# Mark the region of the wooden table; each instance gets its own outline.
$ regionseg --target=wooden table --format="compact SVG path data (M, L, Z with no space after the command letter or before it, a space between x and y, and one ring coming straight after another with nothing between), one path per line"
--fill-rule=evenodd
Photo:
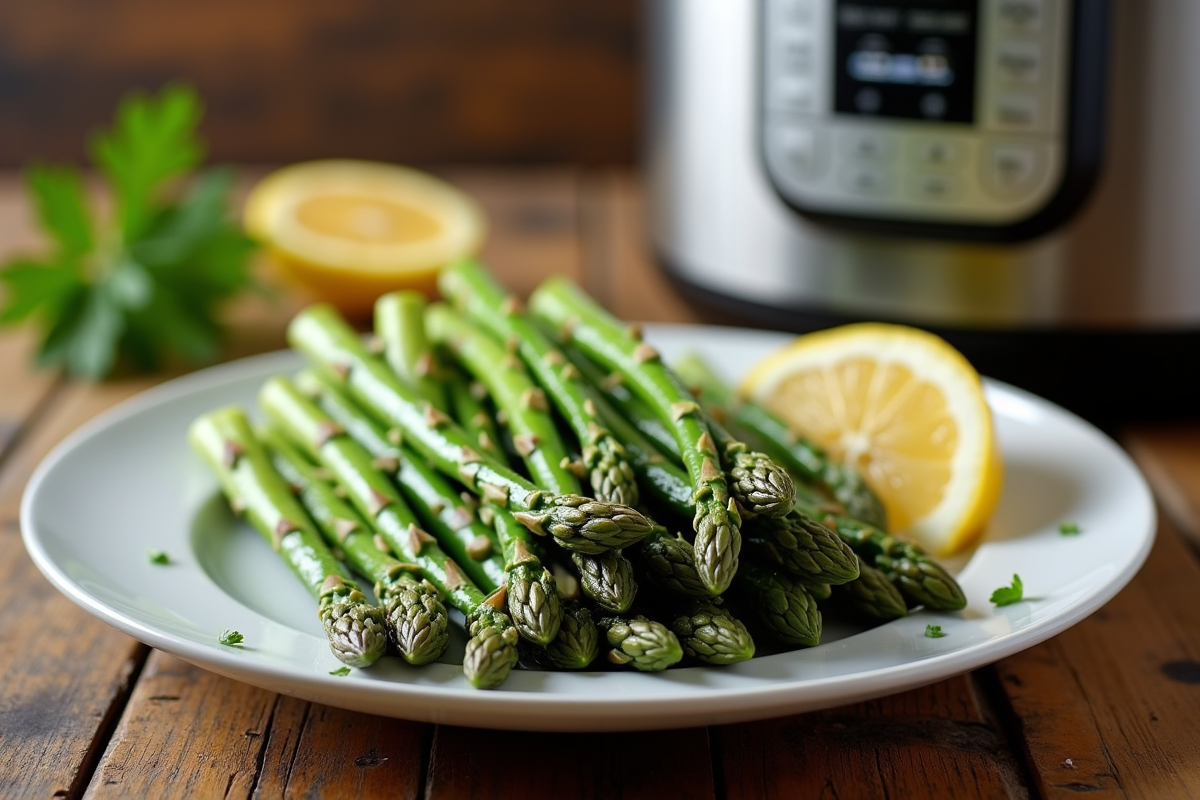
M30 370L31 339L23 333L0 333L0 797L498 797L751 798L1200 797L1200 562L1186 537L1200 535L1200 426L1139 427L1119 436L1149 476L1159 497L1162 521L1150 560L1128 588L1094 616L1052 640L988 668L892 697L821 712L755 723L654 733L586 735L513 734L423 724L342 711L240 684L150 649L92 618L50 587L33 566L19 540L18 503L31 470L53 445L93 415L170 375L84 386ZM644 244L638 188L629 174L474 170L447 173L486 205L495 228L485 256L510 286L523 292L554 271L571 273L616 313L631 320L698 321L653 267ZM228 358L283 347L283 323L301 300L290 296L273 305L252 301L234 308ZM0 255L37 243L12 176L0 178Z

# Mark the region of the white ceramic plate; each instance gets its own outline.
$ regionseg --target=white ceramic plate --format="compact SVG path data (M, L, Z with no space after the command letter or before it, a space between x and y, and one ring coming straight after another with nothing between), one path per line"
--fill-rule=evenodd
M970 605L957 614L920 613L868 630L828 628L820 647L758 658L732 667L675 669L655 675L610 671L562 673L517 670L500 691L470 689L456 664L412 668L395 657L342 678L329 673L340 665L328 650L310 598L261 538L226 511L213 478L185 443L185 428L195 416L225 403L252 405L263 378L298 367L299 358L287 352L260 356L198 372L148 391L84 426L56 448L34 474L23 499L21 519L25 543L35 562L57 588L95 616L148 644L218 673L282 693L360 711L449 724L512 729L580 731L665 728L744 721L829 707L917 687L994 661L1050 638L1099 608L1131 579L1149 552L1155 529L1154 507L1146 484L1123 450L1087 423L1025 392L990 381L987 386L1006 466L1004 495L984 543L956 566ZM698 326L647 326L647 335L666 356L695 348L729 370L729 379L790 337L782 334ZM1022 575L1028 600L1000 609L988 603L991 591L1009 583L1014 572ZM244 647L218 645L218 632L227 627L244 633ZM152 565L146 553L162 549L172 557L170 566ZM1081 526L1080 536L1061 536L1057 524L1069 520ZM933 640L922 635L928 623L940 624L947 636Z

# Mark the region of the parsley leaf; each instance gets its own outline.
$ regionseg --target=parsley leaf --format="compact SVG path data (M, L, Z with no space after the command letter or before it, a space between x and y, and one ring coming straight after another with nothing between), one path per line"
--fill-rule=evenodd
M351 671L348 666L343 666L329 672L330 676L331 675L342 677L349 675Z
M124 364L148 371L177 355L195 362L210 360L217 354L221 331L215 317L220 302L252 285L246 268L253 245L231 216L229 205L233 177L226 171L208 171L192 176L204 153L196 129L203 112L200 100L191 88L171 85L154 97L132 94L120 103L112 129L99 134L92 143L93 161L106 180L115 216L113 231L90 211L79 173L70 167L35 165L25 170L26 187L51 249L44 257L13 259L0 269L0 284L4 289L0 311L0 324L28 323L40 326L43 336L36 363L45 367L62 367L77 378L100 379Z
M223 629L218 638L218 642L223 645L233 646L242 644L244 640L243 636L240 632L233 630Z
M926 638L941 638L946 635L940 625L928 624L927 623L924 634Z
M1076 523L1068 521L1059 522L1058 529L1059 533L1064 536L1077 535L1081 533L1081 527Z
M160 565L166 565L170 563L169 555L165 551L159 550L153 550L148 552L147 556L149 561L153 564Z
M990 601L997 606L1005 606L1013 604L1023 599L1023 584L1018 574L1014 574L1011 586L998 588L991 594Z

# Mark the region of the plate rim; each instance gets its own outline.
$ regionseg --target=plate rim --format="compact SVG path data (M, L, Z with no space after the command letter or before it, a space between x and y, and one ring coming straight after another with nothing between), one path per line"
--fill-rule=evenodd
M52 585L85 611L136 639L197 666L261 688L350 709L424 721L513 730L560 731L651 730L693 725L736 723L837 706L895 693L963 674L1044 642L1095 612L1122 590L1143 566L1157 536L1157 510L1145 477L1126 451L1098 428L1062 407L1010 384L984 377L985 387L1059 414L1104 441L1137 478L1133 491L1149 510L1139 548L1104 586L1047 618L994 639L892 665L813 679L740 687L719 687L711 697L685 696L616 702L612 697L551 694L505 689L488 693L461 686L436 686L338 677L287 669L173 634L107 606L70 579L44 547L33 519L35 500L48 475L79 446L115 424L192 393L264 374L274 362L286 363L299 357L292 350L277 350L219 364L162 382L123 400L79 426L56 444L34 469L22 495L19 516L23 544L35 564ZM739 327L672 323L644 323L647 337L686 333L785 340L794 334ZM562 706L581 707L587 723L571 719L572 712ZM524 719L519 711L537 708L536 718ZM389 709L379 708L379 693L387 697ZM629 702L637 703L637 716L630 714ZM636 676L648 680L662 680L657 676ZM706 670L712 667L690 667L682 669Z

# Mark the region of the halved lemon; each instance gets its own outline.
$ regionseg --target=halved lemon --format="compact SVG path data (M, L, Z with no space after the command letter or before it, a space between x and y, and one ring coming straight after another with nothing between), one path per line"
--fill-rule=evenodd
M742 394L764 405L827 450L830 455L857 467L884 503L892 530L921 544L935 555L948 555L969 546L981 534L998 501L1004 472L979 374L960 353L938 336L909 327L865 322L801 336L755 366L740 388Z
M397 165L357 160L326 160L295 164L271 173L252 188L244 206L244 224L248 234L268 247L284 274L353 315L368 311L378 295L405 287L433 294L438 268L459 257L474 254L483 242L487 226L483 212L475 201L447 182L423 172Z

